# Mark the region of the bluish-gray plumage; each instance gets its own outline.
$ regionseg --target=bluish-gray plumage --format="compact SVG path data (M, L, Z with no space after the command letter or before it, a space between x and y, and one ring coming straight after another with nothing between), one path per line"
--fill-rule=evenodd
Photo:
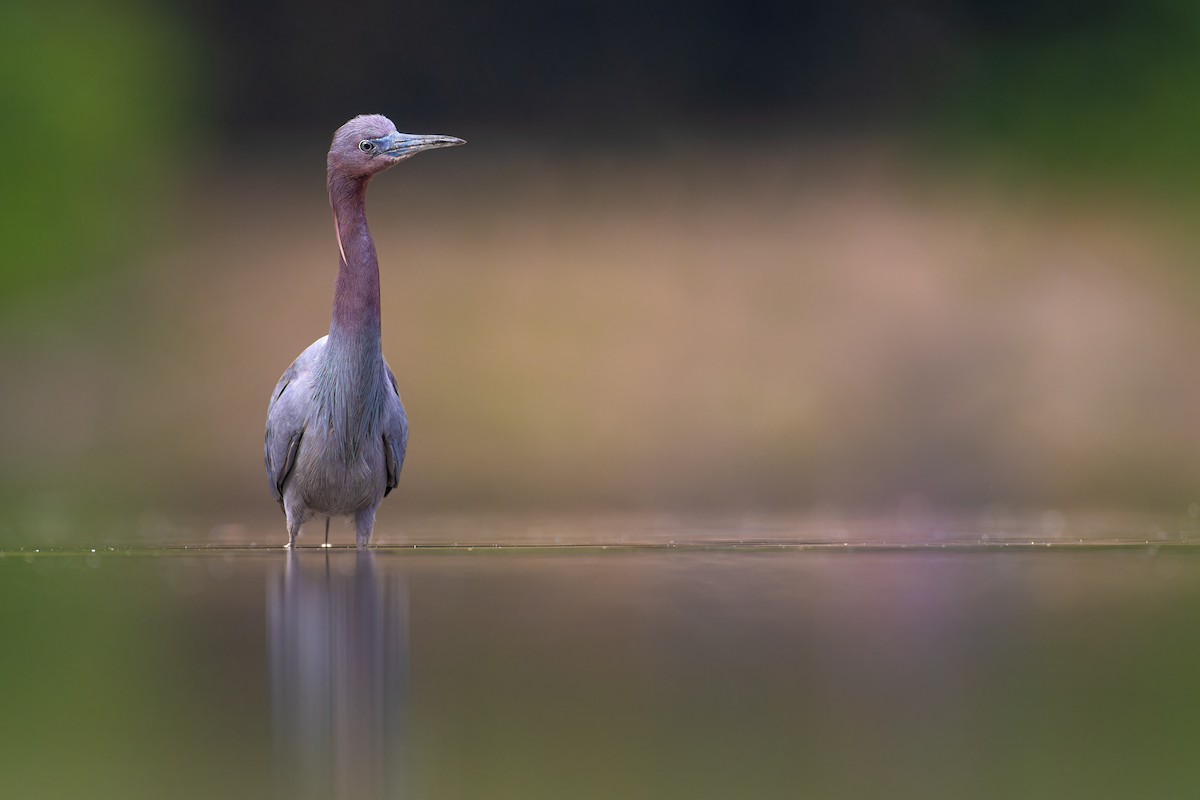
M335 132L327 163L328 184L340 256L330 333L310 345L282 375L269 403L265 440L265 461L271 491L285 512L291 547L304 521L317 517L355 516L358 546L368 545L379 503L397 484L407 448L407 420L394 375L384 359L381 348L378 261L365 216L365 190L371 177L422 150L463 144L454 137L401 135L385 116L358 116Z

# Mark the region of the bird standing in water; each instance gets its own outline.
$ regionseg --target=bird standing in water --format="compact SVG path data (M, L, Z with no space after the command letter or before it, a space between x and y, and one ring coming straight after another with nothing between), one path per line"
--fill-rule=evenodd
M265 438L265 463L271 491L284 510L291 548L305 520L325 516L327 544L331 516L354 516L359 548L369 544L378 505L397 484L405 455L409 428L394 375L382 354L378 259L365 216L365 192L371 177L424 150L465 144L455 136L399 134L391 121L380 115L363 115L349 121L335 132L327 160L327 181L340 257L329 334L315 341L283 373L269 401Z

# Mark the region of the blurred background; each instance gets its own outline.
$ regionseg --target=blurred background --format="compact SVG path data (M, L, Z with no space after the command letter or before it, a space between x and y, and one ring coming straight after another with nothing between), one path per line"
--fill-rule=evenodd
M261 441L267 398L281 371L327 327L337 257L323 179L330 133L355 113L384 112L404 131L461 135L469 147L417 158L374 182L368 204L382 265L385 352L396 371L413 430L403 479L379 523L402 531L406 515L490 511L871 512L882 509L1118 509L1200 517L1200 241L1192 221L1200 210L1200 6L1178 0L1043 3L984 0L741 2L416 3L192 2L60 0L0 7L0 146L6 155L0 217L0 541L57 541L182 527L204 533L280 524L263 475Z

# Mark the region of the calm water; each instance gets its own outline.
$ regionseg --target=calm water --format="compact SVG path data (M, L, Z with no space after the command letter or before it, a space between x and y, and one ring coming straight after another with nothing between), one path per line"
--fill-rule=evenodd
M1200 548L1150 548L1006 550L523 550L233 551L51 554L9 553L0 558L0 795L23 798L772 798L1015 798L1188 797L1200 792Z

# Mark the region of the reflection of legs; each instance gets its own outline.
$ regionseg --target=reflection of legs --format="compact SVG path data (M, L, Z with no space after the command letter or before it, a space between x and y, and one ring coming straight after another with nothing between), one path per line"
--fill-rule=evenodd
M356 516L357 546L360 548L366 547L369 543L372 534L376 512L376 508L372 507L357 512Z

